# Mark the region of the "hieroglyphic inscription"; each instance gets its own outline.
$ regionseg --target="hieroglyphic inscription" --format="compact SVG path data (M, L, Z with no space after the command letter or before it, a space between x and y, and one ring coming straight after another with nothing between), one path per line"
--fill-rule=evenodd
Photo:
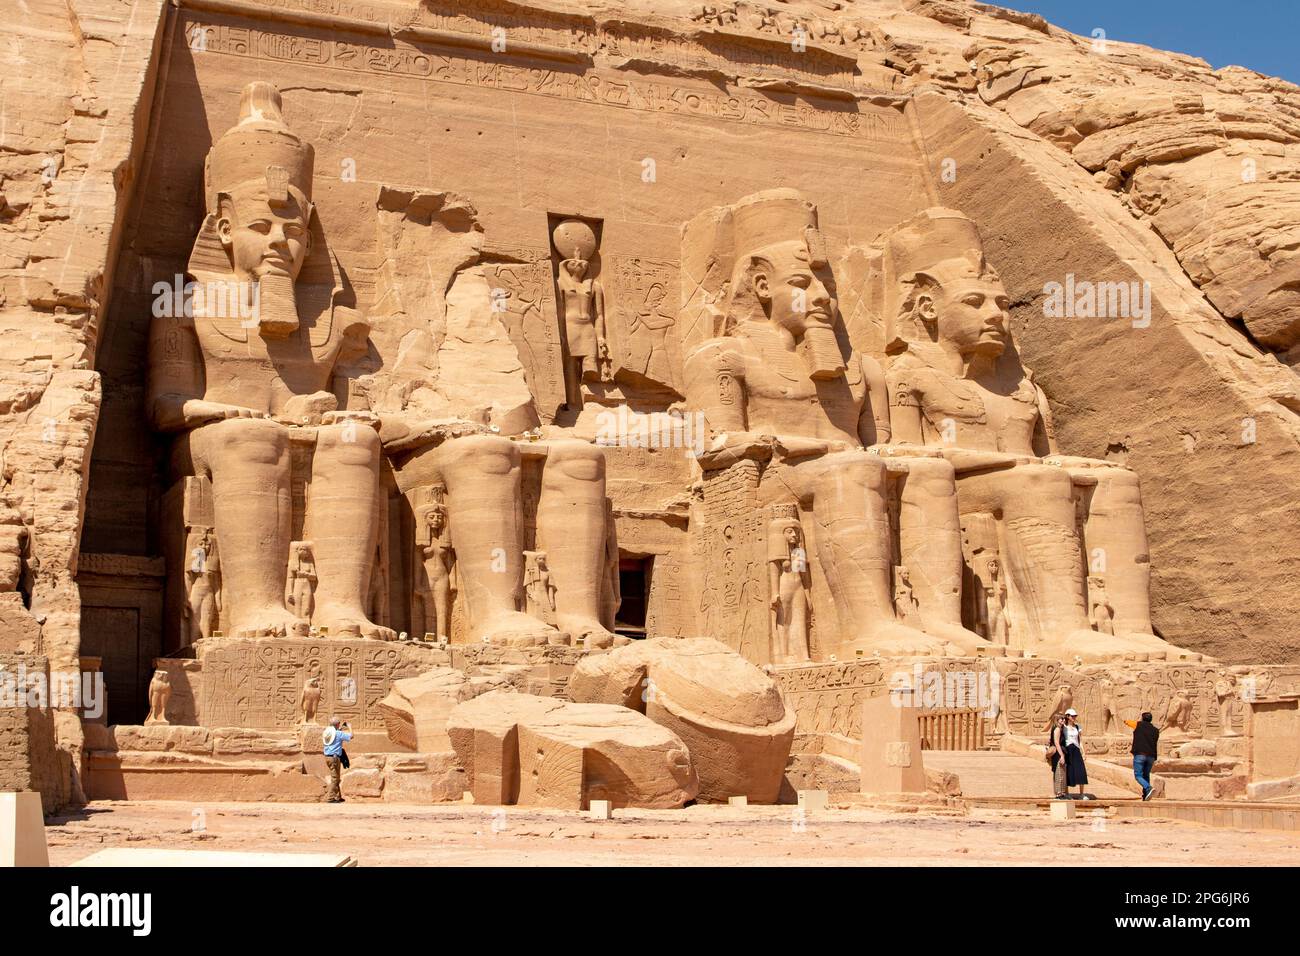
M759 71L763 74L781 73L847 89L862 86L855 53L832 49L844 42L836 23L814 36L805 29L800 49L794 49L793 22L788 33L776 37L761 20L753 25L758 35L708 29L688 35L623 18L597 22L589 16L529 8L501 0L479 0L469 10L464 3L430 0L413 6L397 3L373 3L350 0L257 0L259 9L330 17L339 27L351 23L369 33L386 24L390 35L401 36L435 33L473 38L488 48L494 41L508 51L511 45L527 44L566 50L576 54L717 71ZM192 6L201 9L206 5L200 0Z
M616 379L621 373L668 387L680 395L683 389L678 336L673 333L681 287L676 264L642 257L613 257L612 276L614 315L611 331L611 349Z
M764 517L756 502L760 465L752 461L742 461L724 470L706 473L704 481L704 504L703 555L704 579L700 602L700 618L707 633L715 635L753 663L764 664L770 661L768 609L766 599L767 584L763 574Z
M245 27L192 21L185 26L185 39L191 50L371 73L420 77L446 83L545 96L612 107L754 125L772 126L880 141L906 141L909 135L902 114L889 107L862 106L845 102L839 110L815 105L805 99L782 94L781 99L737 90L722 91L702 85L690 86L663 80L564 71L423 52L421 48L397 39L383 46L373 46L361 40L353 42L289 36Z
M552 423L565 398L560 331L558 325L549 258L532 261L501 263L485 263L483 268L491 289L493 309L503 323L523 365L526 382L534 398L539 416L544 423Z
M352 723L355 729L382 729L384 725L377 703L387 694L394 680L417 675L435 664L427 652L397 644L360 640L332 639L311 640L281 639L274 640L229 642L205 649L202 655L202 689L197 719L205 726L264 728L289 728L299 725L298 704L303 684L310 677L319 676L322 693L317 713L323 717L335 715Z
M795 711L797 719L796 730L802 733L834 733L853 738L861 737L861 707L869 699L887 691L886 666L877 661L851 661L777 668L774 673L789 704Z

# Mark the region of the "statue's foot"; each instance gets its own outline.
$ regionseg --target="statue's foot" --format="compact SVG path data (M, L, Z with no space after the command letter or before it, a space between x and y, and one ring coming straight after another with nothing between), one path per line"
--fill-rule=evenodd
M522 612L514 611L500 611L490 617L475 629L475 635L478 640L488 643L519 647L546 645L551 642L557 630L533 617Z
M1149 650L1151 660L1161 660L1183 662L1217 663L1214 659L1201 653L1179 647L1152 634L1137 632L1130 632L1117 635L1122 639Z
M938 624L927 624L924 629L925 633L946 642L948 653L952 656L995 656L1006 653L1003 646L994 644L974 632L955 624L940 623Z
M392 641L397 640L397 633L394 629L372 623L368 621L363 621L359 624L362 637L366 639L385 641Z
M327 629L327 636L331 638L369 639L385 641L394 641L397 636L395 630L373 623L359 608L343 606L323 607L318 604L314 618L315 624L322 629Z
M295 634L305 624L296 615L282 607L271 607L247 613L231 622L230 633L233 637L247 639L273 637L283 637Z
M615 646L615 635L607 630L595 619L580 615L566 614L557 616L557 624L560 629L572 635L575 645L580 644L589 650L596 649L605 649Z
M1139 635L1111 635L1085 629L1079 629L1068 633L1059 639L1046 642L1033 648L1034 652L1041 657L1056 658L1066 662L1078 661L1085 664L1130 661L1142 662L1165 659L1172 646L1149 634L1144 642Z
M858 651L862 651L863 656L920 656L933 657L948 656L948 642L945 638L931 635L897 622L887 622L871 630L869 634L854 641L844 649L851 657L856 656Z

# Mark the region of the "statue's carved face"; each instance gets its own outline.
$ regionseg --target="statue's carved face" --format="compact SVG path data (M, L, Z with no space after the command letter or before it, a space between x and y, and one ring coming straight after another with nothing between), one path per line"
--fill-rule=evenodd
M754 293L763 304L773 322L786 329L798 340L811 328L833 329L833 302L826 285L812 268L807 248L804 242L790 242L766 249L752 272Z
M798 546L800 542L800 533L799 529L793 526L788 526L783 533L786 541L792 548Z
M572 278L576 280L581 280L585 277L588 267L588 262L579 258L572 258L563 261L563 266Z
M922 309L926 319L937 322L939 337L965 356L978 355L995 358L1004 352L1009 342L1008 324L1009 297L1000 281L993 279L964 278L948 282L938 290L929 308L923 303Z
M291 192L286 203L271 204L263 186L252 185L235 189L231 194L222 194L217 228L219 236L231 259L234 272L241 279L260 279L268 275L297 279L310 245L309 226L311 207Z

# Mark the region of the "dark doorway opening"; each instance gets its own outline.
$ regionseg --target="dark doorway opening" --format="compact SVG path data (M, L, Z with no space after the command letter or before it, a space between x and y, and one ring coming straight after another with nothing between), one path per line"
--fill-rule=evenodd
M615 632L635 638L646 637L646 617L654 560L653 556L635 557L619 556L619 576L621 603L615 619Z

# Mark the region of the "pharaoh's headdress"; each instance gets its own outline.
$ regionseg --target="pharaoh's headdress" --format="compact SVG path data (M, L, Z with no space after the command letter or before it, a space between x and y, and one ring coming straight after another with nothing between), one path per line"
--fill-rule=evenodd
M985 278L996 277L996 273L985 261L981 236L974 221L959 211L942 207L932 207L921 212L886 233L883 244L883 261L874 302L885 324L885 345L887 353L895 353L905 349L915 334L908 320L911 299L923 276L942 283L962 277Z
M312 347L323 345L331 336L333 307L352 297L346 281L325 242L312 202L314 163L314 148L284 123L280 92L266 81L255 81L242 88L238 122L217 140L207 155L204 172L204 196L206 216L190 254L188 272L201 283L229 275L232 264L218 236L219 196L247 188L259 190L273 207L295 200L305 212L312 241L297 280L297 312L307 322ZM248 332L235 322L225 333L243 341Z
M791 527L800 531L802 546L802 530L797 503L772 505L768 510L770 518L768 523L767 544L767 561L783 561L790 557L790 548L785 539L785 531Z
M779 188L756 193L743 199L731 207L732 272L727 310L734 321L758 317L747 281L748 274L753 258L762 256L765 249L790 242L800 242L806 251L810 268L822 268L827 262L826 244L818 228L816 207L795 189Z
M811 264L820 265L826 262L825 244L819 232L816 207L795 189L782 188L755 193L732 206L733 241L737 265L760 252L766 247L793 240L803 240L809 251Z
M271 204L287 202L290 192L306 207L311 201L315 149L288 127L283 118L280 93L272 84L258 80L244 87L241 96L238 122L219 139L209 152L205 168L205 198L208 213L217 212L217 195L251 183L264 184Z

